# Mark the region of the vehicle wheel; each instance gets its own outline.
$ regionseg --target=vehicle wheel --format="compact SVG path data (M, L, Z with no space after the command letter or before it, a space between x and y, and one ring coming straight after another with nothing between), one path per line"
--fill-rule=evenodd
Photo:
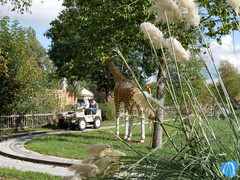
M97 116L94 120L94 127L95 129L99 129L101 126L101 119L98 117Z
M83 118L81 118L78 122L78 128L81 132L82 131L86 128L86 120Z

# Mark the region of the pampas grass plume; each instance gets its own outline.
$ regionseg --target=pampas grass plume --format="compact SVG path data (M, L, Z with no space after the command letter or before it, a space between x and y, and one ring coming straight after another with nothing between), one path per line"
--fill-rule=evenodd
M198 7L196 3L195 4L193 0L177 0L178 4L180 9L183 14L183 15L186 19L186 20L189 25L198 26L200 22L200 17L198 13Z
M175 1L171 0L159 0L155 1L155 3L156 4L149 9L150 11L157 10L158 14L155 20L155 23L162 22L160 21L166 22L168 20L169 22L173 22L177 23L182 21L182 15L180 10L178 6ZM167 14L165 16L165 12ZM166 16L167 15L167 18L166 20Z
M240 0L229 0L228 3L228 4L232 6L238 15L238 13L240 4Z
M98 156L92 155L87 157L81 162L84 163L93 163L97 157Z
M88 164L90 163L86 164L76 164L72 165L69 169L76 172L75 173L75 174L80 175L82 177L95 177L99 171L98 167L96 165L92 164Z
M198 26L199 26L200 22L200 17L198 13L198 8L196 7L192 9L186 14L186 20L189 25Z
M181 10L191 9L194 5L194 4L193 0L177 0L178 3Z
M110 150L108 151L103 151L105 152L101 155L104 156L108 156L112 157L121 156L126 156L126 154L118 150Z
M109 157L106 157L102 158L96 161L94 164L98 167L100 171L106 168L107 166L108 168L109 163L113 160Z
M115 165L117 156L126 156L126 154L121 152L122 151L115 150L111 150L110 145L99 143L100 144L95 144L91 146L86 152L90 155L84 159L81 164L76 164L72 165L69 169L73 171L75 171L75 176L70 177L67 179L75 178L75 177L79 179L84 178L92 177L96 177L96 175L100 176L104 176L110 173L113 173L113 170L117 169L118 171L121 167L118 163L117 167L112 168L112 165Z
M172 54L175 54L177 60L180 60L178 61L183 62L189 60L190 53L184 49L179 41L175 38L170 38L165 41L168 43L166 43L169 50Z
M114 173L119 171L122 167L122 166L118 164L116 164L112 165L109 169L109 172Z
M149 22L143 22L145 23L141 23L140 28L141 32L144 34L144 38L147 39L151 40L154 45L155 45L157 49L159 49L163 46L165 46L165 40L163 36L163 33L153 24Z
M106 144L100 143L96 144L94 144L94 145L87 149L86 153L89 155L97 155L101 153L103 151L111 149L110 148L110 146Z

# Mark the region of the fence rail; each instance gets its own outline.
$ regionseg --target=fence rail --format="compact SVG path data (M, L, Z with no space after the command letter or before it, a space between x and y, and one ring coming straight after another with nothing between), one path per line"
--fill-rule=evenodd
M31 128L40 127L48 124L52 124L56 118L54 117L56 117L54 113L48 113L46 114L29 114L19 115L15 114L9 115L0 115L0 130L20 129L24 129Z

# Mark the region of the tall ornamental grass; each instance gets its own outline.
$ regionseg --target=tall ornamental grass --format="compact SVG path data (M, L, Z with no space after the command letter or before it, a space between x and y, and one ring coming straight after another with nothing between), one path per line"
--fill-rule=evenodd
M239 119L236 115L229 96L224 85L210 49L207 49L207 54L210 59L215 72L209 69L201 52L192 45L196 56L200 60L212 82L214 88L210 87L199 72L197 77L201 79L204 86L219 112L228 125L228 129L217 129L212 126L212 118L208 117L196 95L196 90L194 88L190 78L188 72L182 72L180 66L184 66L185 63L189 63L194 67L191 55L189 51L184 49L181 44L176 38L171 36L172 29L168 28L168 32L169 38L165 39L162 32L153 24L147 22L143 22L140 27L145 39L150 42L154 51L157 66L161 66L163 61L166 67L160 69L166 69L166 74L164 74L166 90L170 95L177 112L175 119L178 125L175 125L176 131L174 134L164 134L168 136L168 141L163 142L162 146L150 151L148 155L140 159L133 159L126 163L125 170L125 178L152 179L224 179L227 177L221 172L220 168L223 163L229 161L235 161L239 162L240 154L240 132ZM169 23L174 22L185 21L189 24L197 27L206 47L207 43L200 28L198 28L200 22L198 13L197 6L192 0L185 1L181 0L173 1L159 0L155 0L155 4L150 10L157 10L157 17L155 22L166 22L169 28ZM159 156L161 149L167 147L175 149L175 153L164 154ZM178 82L178 90L174 84L171 72L171 67L174 67ZM240 4L239 1L228 1L237 13ZM156 121L161 124L162 128L166 129L164 124L156 116ZM213 74L216 74L219 86L214 79ZM121 53L118 52L128 67L127 63ZM177 96L177 91L180 91L181 97ZM220 94L220 89L224 91L224 95ZM238 178L238 171L234 178ZM182 88L187 86L187 91ZM171 61L175 62L173 66Z

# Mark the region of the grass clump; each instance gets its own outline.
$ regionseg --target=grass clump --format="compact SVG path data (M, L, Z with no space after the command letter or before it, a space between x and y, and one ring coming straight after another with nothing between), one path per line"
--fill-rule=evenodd
M31 171L24 172L17 170L13 168L14 169L6 168L0 168L0 179L5 180L9 179L14 180L25 180L29 179L40 180L60 180L64 177L59 176L55 176L47 174L35 172L29 172Z

